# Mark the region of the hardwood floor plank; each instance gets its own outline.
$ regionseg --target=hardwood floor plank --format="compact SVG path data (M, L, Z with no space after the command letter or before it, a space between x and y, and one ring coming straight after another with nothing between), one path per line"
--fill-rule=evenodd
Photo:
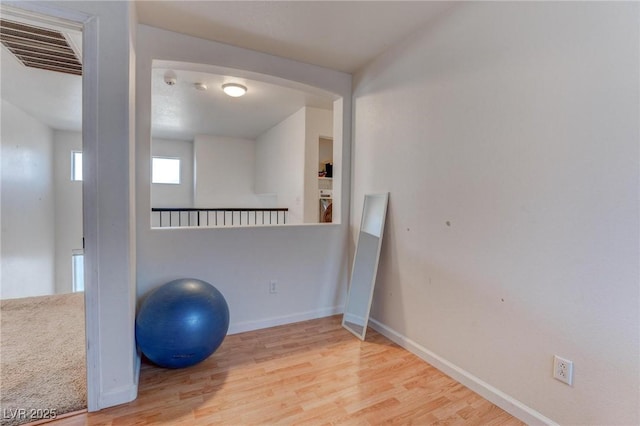
M138 400L94 413L84 413L51 422L51 426L186 425L374 425L382 424L453 425L519 425L523 423L374 331L368 330L367 341L361 342L341 327L339 315L321 319L228 336L217 352L204 362L190 368L179 370L160 369L144 361L141 369Z

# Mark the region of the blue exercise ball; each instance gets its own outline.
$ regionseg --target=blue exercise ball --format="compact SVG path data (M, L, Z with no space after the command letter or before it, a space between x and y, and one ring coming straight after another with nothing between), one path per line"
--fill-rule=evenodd
M178 279L163 285L151 291L141 305L136 318L136 339L139 348L148 359L159 366L169 368L183 368L199 363L211 355L221 344L227 333L229 325L229 308L223 296L212 284L196 279Z

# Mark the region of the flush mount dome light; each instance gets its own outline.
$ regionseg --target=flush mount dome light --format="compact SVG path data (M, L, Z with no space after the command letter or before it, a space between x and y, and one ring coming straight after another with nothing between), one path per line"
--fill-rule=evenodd
M232 97L238 97L242 96L247 92L247 88L244 86L240 84L234 83L226 83L228 84L223 84L222 87L223 91L228 95Z

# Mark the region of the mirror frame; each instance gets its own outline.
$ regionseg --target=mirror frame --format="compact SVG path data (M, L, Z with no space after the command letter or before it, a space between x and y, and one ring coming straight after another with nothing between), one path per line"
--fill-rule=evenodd
M344 307L342 326L361 340L365 340L366 333L369 320L375 285L380 255L388 203L389 192L377 194L365 194L362 212L360 227L358 235L358 241L355 252L351 271L351 275L347 297ZM358 251L360 247L361 239L361 234L365 232L371 235L375 235L364 230L367 211L368 207L374 199L382 199L382 211L377 214L381 215L378 232L378 241L373 269L372 279L368 284L370 288L368 293L368 297L366 301L360 301L366 303L363 328L361 332L348 326L347 317L349 304L353 296L352 292L354 273L356 269L356 263L358 259Z

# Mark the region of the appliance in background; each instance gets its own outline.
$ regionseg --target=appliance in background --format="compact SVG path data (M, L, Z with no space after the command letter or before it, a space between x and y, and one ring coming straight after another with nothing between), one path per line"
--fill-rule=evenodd
M319 189L319 223L332 223L332 189Z
M326 163L325 166L325 177L330 178L334 177L333 176L333 164L331 163Z

